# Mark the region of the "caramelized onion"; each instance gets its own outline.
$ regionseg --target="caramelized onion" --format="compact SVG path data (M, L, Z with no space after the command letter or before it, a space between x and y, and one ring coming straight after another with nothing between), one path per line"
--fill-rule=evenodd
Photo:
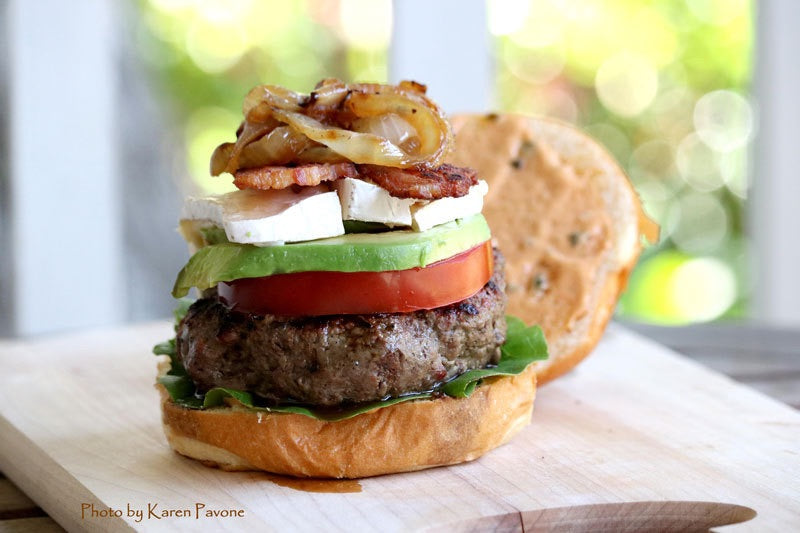
M273 114L279 120L286 123L312 140L324 145L355 163L368 163L399 167L411 165L414 158L386 139L372 134L356 132L326 125L312 118L301 113L278 109L274 109Z
M348 93L348 87L343 82L337 79L329 78L318 83L316 88L309 96L308 105L321 109L327 108L332 109L339 106Z
M386 139L407 153L418 153L420 147L419 137L415 128L397 114L393 113L386 114L357 119L352 126L354 130L360 132L373 134Z
M423 165L430 167L438 167L452 140L452 133L443 113L425 94L425 85L405 81L396 86L369 84L346 85L337 79L326 79L308 96L275 86L265 85L256 87L248 93L243 103L244 123L236 142L220 145L212 156L211 167L212 175L248 168L271 165L339 162L344 161L402 168Z
M282 109L299 110L307 98L303 95L279 86L269 85L260 85L251 89L245 97L243 104L243 114L247 120L257 120L266 112L267 114L270 107L277 107Z
M313 145L300 152L293 162L298 164L319 163L339 163L348 162L346 158L330 149L326 146L315 143L311 143Z
M242 151L239 161L239 169L253 168L264 165L263 161L268 161L274 165L284 165L295 160L297 156L311 144L308 138L287 126L279 126L258 140L247 145Z
M234 143L223 143L216 148L212 154L210 165L210 172L212 176L217 176L226 171L228 164L231 160L231 156L235 145Z
M270 117L266 122L257 122L245 121L242 130L237 139L236 143L226 143L218 147L212 155L211 164L211 174L215 176L225 172L233 173L240 168L240 156L245 147L267 134L281 124L274 119Z
M410 90L407 82L398 87L385 86L356 85L343 105L358 117L374 117L392 113L402 118L416 130L420 143L416 157L408 157L408 162L401 165L391 165L378 161L373 164L407 167L423 163L429 166L438 166L442 159L452 140L452 131L442 111L422 93L419 84L413 86Z

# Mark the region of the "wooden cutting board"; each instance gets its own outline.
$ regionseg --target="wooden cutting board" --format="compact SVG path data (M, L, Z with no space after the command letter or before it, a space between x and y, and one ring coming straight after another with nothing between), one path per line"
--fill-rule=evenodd
M170 324L158 323L27 342L0 342L0 469L64 527L77 531L139 530L380 531L439 530L530 530L541 509L641 501L710 501L744 505L759 512L755 519L724 529L733 531L800 530L800 413L616 326L609 330L595 353L573 373L539 390L532 424L509 444L470 464L348 482L300 483L256 473L229 473L207 468L170 452L161 433L157 395L153 387L155 357L150 354L151 345L170 336ZM602 506L596 509L630 509Z

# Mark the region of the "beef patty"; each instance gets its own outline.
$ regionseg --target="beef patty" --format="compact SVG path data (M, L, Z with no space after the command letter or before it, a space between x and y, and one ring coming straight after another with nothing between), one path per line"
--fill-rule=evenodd
M293 401L325 406L377 400L409 393L430 390L436 383L447 380L467 370L497 363L506 332L505 312L506 302L502 257L496 249L494 275L478 293L458 303L439 308L408 313L327 316L321 317L284 317L272 315L256 315L233 311L220 302L212 291L192 305L177 331L178 353L190 377L204 391L217 386L249 391L271 401Z

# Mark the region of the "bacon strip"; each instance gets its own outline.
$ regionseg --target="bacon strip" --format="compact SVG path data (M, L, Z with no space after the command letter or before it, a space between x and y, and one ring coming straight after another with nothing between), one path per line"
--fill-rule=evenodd
M478 183L476 171L468 168L457 167L449 164L445 164L433 169L422 166L418 166L405 169L372 165L358 165L359 178L368 179L388 191L393 197L429 200L447 197L459 197L467 195L470 187Z
M336 163L334 164L310 164L293 167L277 166L269 166L237 171L235 175L234 184L238 189L258 189L262 190L287 188L292 185L311 186L317 185L323 181L332 181L344 177L357 177L356 166L351 163Z

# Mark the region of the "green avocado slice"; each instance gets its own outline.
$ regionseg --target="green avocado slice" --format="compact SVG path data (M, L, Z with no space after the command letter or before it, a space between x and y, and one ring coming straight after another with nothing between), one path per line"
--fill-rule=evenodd
M172 293L175 298L184 297L192 286L204 291L220 282L244 278L252 278L284 273L315 271L334 271L345 272L402 270L425 266L458 254L490 239L490 230L484 217L478 214L434 227L427 231L399 230L382 233L355 233L319 240L263 247L231 243L222 243L203 247L194 254L178 275Z

